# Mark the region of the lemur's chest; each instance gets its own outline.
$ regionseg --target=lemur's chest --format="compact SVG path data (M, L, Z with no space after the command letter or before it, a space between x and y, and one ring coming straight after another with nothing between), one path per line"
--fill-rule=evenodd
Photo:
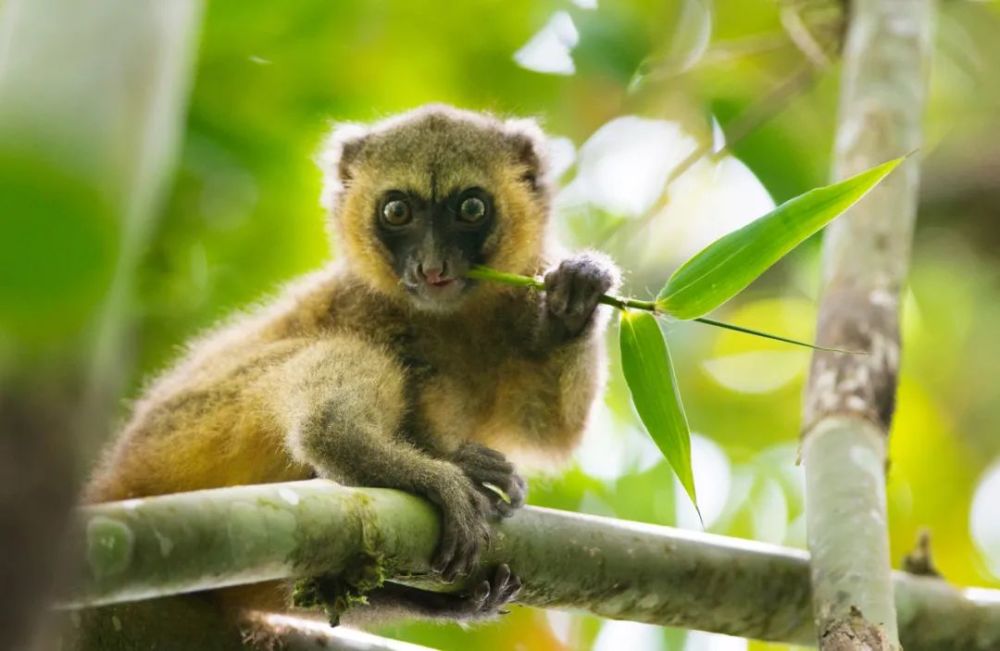
M422 429L427 437L445 448L450 448L465 440L479 440L496 419L498 407L503 403L502 397L512 382L516 382L522 353L515 339L493 336L484 333L431 331L415 333L399 348L401 361L407 370L413 425Z

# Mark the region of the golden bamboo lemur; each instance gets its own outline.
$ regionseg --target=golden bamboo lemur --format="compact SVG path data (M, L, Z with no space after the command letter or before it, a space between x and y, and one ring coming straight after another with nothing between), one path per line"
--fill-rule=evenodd
M605 375L601 337L605 319L596 309L598 297L617 283L617 269L600 254L586 253L558 261L547 236L550 187L546 176L544 135L532 121L508 121L442 106L428 106L366 128L348 127L336 130L321 161L327 181L324 198L341 256L336 263L293 284L279 300L251 315L242 317L191 346L183 361L153 384L135 406L135 414L87 488L87 501L104 501L215 487L326 477L346 484L396 488L422 495L439 507L444 523L433 566L448 580L473 568L483 546L489 518L507 515L524 501L525 484L507 458L563 459L578 441ZM371 595L372 607L390 606L427 616L478 618L492 615L515 594L520 583L505 565L463 598L398 588ZM545 274L546 293L538 293L465 279L464 273L475 263L521 274ZM483 486L484 481L500 486L513 500L509 505Z

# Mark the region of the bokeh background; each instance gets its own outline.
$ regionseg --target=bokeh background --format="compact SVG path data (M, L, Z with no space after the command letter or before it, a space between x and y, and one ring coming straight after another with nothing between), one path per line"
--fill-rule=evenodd
M321 178L312 160L332 121L369 121L430 101L539 119L552 137L552 160L562 188L556 203L555 228L568 247L602 247L628 271L627 292L651 296L675 266L706 243L769 210L773 205L827 181L836 114L842 7L834 1L715 0L488 0L442 3L407 0L286 0L280 3L214 0L206 7L174 171L142 238L123 237L112 221L25 222L15 219L16 202L0 204L0 300L0 368L28 359L76 359L123 255L134 259L131 297L118 303L120 329L111 359L121 379L114 416L121 417L147 378L170 363L182 343L229 313L275 292L284 282L323 263L331 252L318 202ZM949 582L1000 588L1000 185L1000 7L997 3L941 0L926 124L920 213L905 304L903 369L892 436L888 492L893 561L898 565L924 527L931 531L936 565ZM809 352L692 323L667 328L692 429L695 475L706 526L711 532L803 548L805 544L802 471L796 464L800 401ZM613 355L609 390L583 445L567 468L531 479L530 503L696 530L701 527L666 464L637 423ZM501 622L473 628L421 624L384 626L382 634L446 649L756 650L788 647L516 606ZM721 319L802 339L813 337L821 244L815 237L715 315ZM84 439L84 466L114 430L106 425ZM21 166L19 178L48 187L51 181ZM72 203L71 190L52 190Z

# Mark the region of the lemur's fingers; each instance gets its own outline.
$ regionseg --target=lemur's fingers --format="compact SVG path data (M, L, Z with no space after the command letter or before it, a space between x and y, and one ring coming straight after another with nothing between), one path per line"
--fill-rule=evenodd
M471 442L465 442L453 455L452 459L469 477L474 479L480 475L502 473L511 474L514 470L513 466L500 452L479 444Z
M481 607L482 616L492 616L501 613L500 609L515 599L521 588L521 580L513 574L507 564L500 564L489 581L489 592Z
M450 484L448 490L434 499L442 511L442 525L440 541L432 563L432 569L440 573L444 581L452 581L461 574L469 573L477 566L483 546L489 543L490 531L487 520L492 511L492 506L488 498L480 493L469 479L463 475L458 475L459 481Z
M512 503L512 505L518 508L524 505L528 491L527 483L519 474L513 475L514 485L509 493Z
M494 582L494 590L491 592L492 604L493 609L498 609L516 599L522 587L520 578L513 574L508 565L502 564L498 567Z
M500 453L490 448L468 441L453 455L453 461L461 468L479 491L489 499L494 514L503 517L511 516L515 509L523 505L527 491L527 484L516 472L513 465ZM489 484L503 491L505 497L499 495L485 484Z
M448 535L448 546L444 546L444 534L442 538L442 547L435 567L446 582L454 581L458 576L470 573L478 564L482 548L485 541L485 528L482 524L465 527L451 524L451 530Z
M575 336L581 333L587 326L602 294L609 290L615 282L615 273L596 257L584 254L562 261L559 266L545 275L546 298L546 308L549 314L559 320L569 336Z
M569 302L570 294L570 286L568 280L568 276L563 265L561 265L556 269L545 274L544 280L546 295L545 294L546 307L551 314L557 315L561 315L565 313Z
M504 607L516 598L521 588L520 579L514 575L508 565L502 564L485 573L482 579L472 582L466 591L459 593L449 593L429 592L398 584L389 583L368 593L369 607L380 608L384 607L416 613L426 617L463 621L482 621L492 619L501 614L506 614Z
M515 599L521 588L520 579L514 575L507 564L500 564L488 577L475 585L471 591L462 596L458 596L453 606L455 618L473 621L491 619L504 612L500 609Z
M431 565L433 570L445 576L453 562L459 542L460 533L457 527L445 516L443 520L441 534L437 550Z

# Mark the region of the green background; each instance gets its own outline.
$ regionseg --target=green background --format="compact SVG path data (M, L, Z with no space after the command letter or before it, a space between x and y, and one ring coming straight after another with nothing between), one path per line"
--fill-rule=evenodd
M138 395L142 381L174 360L179 345L232 311L275 293L284 282L323 263L331 252L319 203L320 175L312 160L333 121L369 121L431 101L540 119L547 131L580 149L592 134L626 114L668 122L691 143L710 143L713 117L731 136L749 109L768 117L731 147L736 158L709 157L669 187L665 208L644 229L595 200L558 202L557 230L570 246L601 246L628 271L628 294L650 298L697 239L726 219L745 219L768 193L776 203L826 182L837 107L838 65L818 68L786 98L768 103L766 98L810 63L782 24L783 6L770 0L723 0L713 3L628 0L581 3L528 0L462 2L286 0L280 3L214 0L208 3L177 168L136 273L137 297L127 317L135 363L127 365L129 399ZM931 530L937 565L946 578L959 584L1000 587L1000 532L973 537L973 501L977 488L1000 458L1000 339L995 335L1000 314L1000 183L1000 47L1000 12L996 3L940 3L923 160L923 184L904 319L905 346L888 484L892 555L897 566L924 526ZM674 324L667 331L692 429L698 490L710 532L804 547L801 470L795 465L800 403L809 352L691 324ZM625 391L612 338L609 391L581 452L568 467L531 477L530 503L668 525L696 526L668 467L641 432ZM57 347L74 339L74 328L105 287L117 247L105 222L80 220L31 251L6 251L0 266L3 277L0 362L12 347ZM441 648L564 648L743 649L740 641L697 637L684 641L686 633L516 607L500 622L468 629L455 625L391 625L383 634ZM815 237L714 316L806 340L812 336L818 288L820 241ZM515 57L556 12L575 26L571 74L545 74L520 65ZM804 2L801 14L819 36L835 33L839 14L821 2ZM1000 517L1000 488L980 494L978 512ZM0 219L0 239L17 240L18 220ZM38 255L57 261L38 274L29 263ZM560 178L568 186L586 162L583 157ZM38 181L42 173L24 169L18 188ZM69 186L52 194L81 202ZM756 650L786 647L750 642ZM639 133L657 123L637 121Z

